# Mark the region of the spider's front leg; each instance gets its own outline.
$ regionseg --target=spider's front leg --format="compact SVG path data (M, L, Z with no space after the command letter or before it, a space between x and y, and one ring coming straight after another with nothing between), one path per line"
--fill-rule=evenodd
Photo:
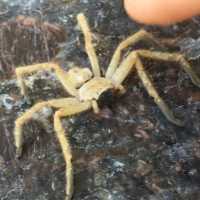
M136 64L135 64L138 74L142 81L144 86L151 97L152 96L154 98L154 102L156 103L163 113L168 120L174 124L178 126L182 126L185 124L178 119L175 119L174 115L170 110L162 99L158 94L154 88L150 80L147 76L145 71L139 58L136 59Z
M59 66L52 63L41 63L43 64L38 64L22 67L18 67L16 70L17 77L19 82L19 85L21 89L21 93L24 97L27 103L30 104L31 104L30 98L29 97L27 93L27 87L25 82L23 78L23 75L27 73L30 73L35 71L42 70L53 69L58 77L58 78L67 91L73 96L75 96L76 92L76 88L72 85L67 77L67 75Z
M177 118L176 120L173 114L169 109L162 99L158 94L154 88L154 87L147 75L145 71L139 58L140 53L142 55L143 50L138 50L140 51L134 51L130 53L127 57L121 64L112 77L112 79L115 83L120 84L122 83L124 79L125 79L132 68L134 66L136 67L138 74L144 86L149 94L149 95L153 97L155 102L162 111L165 116L168 120L176 125L181 126L185 125L179 120ZM150 54L155 52L147 51Z
M192 69L188 63L184 58L182 55L166 53L158 52L153 52L146 50L137 50L138 54L144 57L155 59L167 61L171 61L178 62L183 69L188 75L193 83L199 87L200 87L200 80L193 70Z
M166 48L160 44L158 40L144 30L141 30L139 31L126 39L127 40L122 41L117 48L113 56L109 66L107 70L106 75L105 77L111 79L115 71L116 70L120 60L121 52L122 50L126 48L130 45L138 41L143 39L147 41L151 44L158 50L162 51L166 50Z

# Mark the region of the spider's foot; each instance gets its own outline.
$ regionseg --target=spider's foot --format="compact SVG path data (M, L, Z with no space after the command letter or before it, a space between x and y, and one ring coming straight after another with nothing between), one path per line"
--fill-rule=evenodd
M72 196L72 193L71 195L67 195L66 200L71 200Z
M173 120L170 120L172 123L178 126L179 126L183 127L184 125L184 123L179 120L174 118Z
M24 98L26 102L26 103L30 105L31 103L30 97L29 96L27 92L27 88L25 84L24 84L22 89L21 90L20 94L21 92L21 94Z
M16 150L15 158L17 159L21 157L22 149L22 147L17 147Z
M31 101L29 96L28 95L24 95L24 98L27 104L31 105Z

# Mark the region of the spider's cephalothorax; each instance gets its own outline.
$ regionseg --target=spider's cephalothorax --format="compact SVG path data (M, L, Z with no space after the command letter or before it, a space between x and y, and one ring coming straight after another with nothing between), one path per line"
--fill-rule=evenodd
M104 78L105 77L95 77L89 81L82 86L78 91L77 97L80 101L95 100L99 100L100 96L105 92L109 90L110 91L114 93L119 90L120 91L123 93L124 89L122 85L119 85L119 86L112 81L112 80Z
M22 145L22 125L41 109L46 106L50 106L58 108L60 109L54 113L54 127L61 146L66 163L66 177L67 181L66 194L67 195L66 200L70 200L73 194L73 170L71 162L72 154L71 156L70 146L61 123L60 118L87 110L93 107L94 113L99 113L98 99L101 101L102 95L111 94L118 96L125 93L125 88L121 85L133 67L135 67L140 78L149 95L152 96L155 102L169 121L179 126L183 126L182 122L174 117L173 113L169 109L164 102L159 96L154 88L143 67L139 57L141 56L155 59L159 59L167 61L174 61L179 62L194 84L200 87L200 81L188 64L181 55L157 52L153 52L148 50L139 50L131 52L122 62L119 66L118 66L122 50L140 39L145 39L158 48L164 50L165 48L154 38L149 34L143 30L140 31L124 40L117 48L114 54L105 76L101 78L99 66L95 52L91 42L92 38L87 22L83 14L82 13L77 16L79 25L80 25L85 37L85 42L86 50L90 59L93 73L87 68L82 69L77 67L70 70L66 74L59 66L52 63L45 63L22 67L17 68L16 71L22 94L27 102L30 103L30 100L27 91L26 85L23 78L24 73L48 69L53 69L57 75L59 80L67 91L72 95L72 98L55 99L50 101L42 102L36 104L16 120L15 125L15 134L16 158L21 157Z

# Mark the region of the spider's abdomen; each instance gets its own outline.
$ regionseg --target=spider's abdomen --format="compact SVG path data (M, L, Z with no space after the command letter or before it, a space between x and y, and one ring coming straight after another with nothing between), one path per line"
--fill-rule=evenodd
M108 79L101 77L95 77L89 81L82 86L78 91L78 97L81 101L94 100L92 99L98 100L100 96L104 91L109 90L114 90L115 86L113 82L109 79Z

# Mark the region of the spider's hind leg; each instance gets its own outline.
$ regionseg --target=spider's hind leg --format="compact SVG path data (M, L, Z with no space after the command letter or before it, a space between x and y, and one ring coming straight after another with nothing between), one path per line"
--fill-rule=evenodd
M63 128L61 124L60 118L64 116L71 115L90 109L92 105L91 104L90 102L81 102L78 100L74 98L66 98L62 99L57 99L45 102L42 102L38 103L28 110L21 116L16 120L15 125L15 138L16 152L16 156L14 157L18 158L21 156L22 148L22 143L23 139L22 132L22 127L24 123L28 120L37 112L41 109L46 106L50 106L58 108L62 108L56 112L54 116L54 127L57 134L57 136L61 145L62 151L67 165L66 166L66 172L67 186L66 193L67 195L66 200L70 200L73 194L73 170L71 162L72 157L69 143L66 137L65 138L65 133Z
M27 103L30 104L31 104L30 98L29 97L27 93L27 87L25 82L23 78L23 75L27 73L36 72L34 71L42 70L53 69L55 72L58 78L62 84L69 93L74 96L76 93L76 88L72 85L67 77L67 75L59 66L52 63L41 63L43 64L38 64L22 67L18 67L16 70L17 78L19 82L19 85L21 89L21 93L24 97Z
M96 54L94 48L92 44L92 35L89 28L87 21L85 18L84 14L82 13L81 13L77 15L77 19L79 24L80 25L82 30L84 34L85 40L85 47L91 63L94 76L100 77L101 76L100 71L99 65Z
M71 198L73 194L73 168L71 162L72 155L71 152L69 143L65 135L65 132L62 126L60 119L62 117L71 115L87 110L92 106L90 102L78 102L78 100L77 99L73 99L77 101L72 104L66 104L65 108L62 108L55 113L54 118L54 127L57 134L57 136L61 145L62 151L67 165L66 168L66 178L67 182L66 195L66 200L71 200Z

